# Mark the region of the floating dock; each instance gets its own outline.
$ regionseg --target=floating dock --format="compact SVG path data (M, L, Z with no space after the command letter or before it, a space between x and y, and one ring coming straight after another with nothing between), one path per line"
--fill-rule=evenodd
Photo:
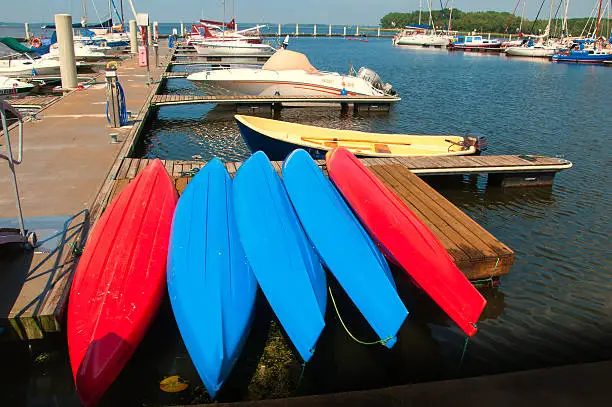
M220 95L156 95L151 101L151 105L156 106L163 106L193 104L222 104L245 105L257 107L267 106L272 110L271 106L291 105L318 104L333 104L346 106L351 105L358 110L389 110L391 105L400 101L401 98L394 96L344 96L320 95L304 97L305 96L276 96Z
M436 235L453 258L460 269L470 280L480 280L497 278L508 273L514 259L513 251L494 237L417 176L404 164L384 159L374 160L362 160L389 188L395 192ZM146 159L124 158L110 189L109 201L152 160ZM197 170L204 166L204 162L168 161L163 162L169 174L174 178L177 191L181 193ZM229 173L233 176L240 166L241 162L225 163ZM280 174L282 162L273 162L273 165ZM319 165L324 168L324 161L318 161Z

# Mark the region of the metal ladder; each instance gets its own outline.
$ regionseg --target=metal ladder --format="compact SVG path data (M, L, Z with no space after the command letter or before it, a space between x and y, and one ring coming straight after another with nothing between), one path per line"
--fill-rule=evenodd
M23 119L21 114L5 101L0 100L0 117L2 124L2 133L0 133L0 142L4 136L4 141L6 145L6 155L0 152L0 159L7 159L9 169L12 175L12 180L16 203L19 229L7 228L0 228L0 245L12 243L22 243L26 249L30 249L36 246L37 242L37 238L35 233L25 229L23 218L15 169L15 165L21 164L23 156ZM18 157L14 158L9 135L9 128L7 124L7 111L10 111L18 119Z

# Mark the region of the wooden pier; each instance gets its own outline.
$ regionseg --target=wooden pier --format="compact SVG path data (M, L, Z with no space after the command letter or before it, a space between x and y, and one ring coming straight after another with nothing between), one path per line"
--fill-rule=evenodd
M235 96L217 95L155 95L151 101L151 105L156 106L162 106L192 104L205 104L209 103L220 104L249 105L268 105L266 106L289 104L323 104L352 105L358 108L363 108L367 110L389 110L391 104L399 102L401 98L394 96L345 96L319 95L306 97L302 96L255 96L239 95Z
M487 174L489 183L506 187L545 186L552 185L556 174L560 171L571 168L573 165L570 161L560 158L535 155L503 155L493 156L482 155L478 156L428 157L393 158L389 159L365 159L366 165L375 165L381 162L393 162L409 168L415 174L422 176L466 175L475 174Z
M513 251L493 236L418 177L403 163L383 159L363 161L389 188L393 190L434 233L440 240L462 272L471 280L495 279L508 273L514 259ZM108 182L112 184L109 201L125 187L151 160L147 159L124 158L114 180ZM174 178L177 191L181 193L197 170L205 165L205 162L168 161L163 162L169 174ZM242 163L234 162L225 164L230 174L234 175ZM279 174L281 171L281 162L272 162ZM324 161L317 162L323 167Z

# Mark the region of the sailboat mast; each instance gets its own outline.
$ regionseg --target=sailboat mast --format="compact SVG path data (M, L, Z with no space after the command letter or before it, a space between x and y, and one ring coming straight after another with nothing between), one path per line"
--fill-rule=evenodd
M550 36L551 26L552 21L554 4L554 0L551 0L550 3L550 11L548 24L546 29L545 34L543 38Z
M449 22L448 27L447 34L450 35L450 31L452 30L452 18L454 6L454 0L451 0L451 6L450 11Z
M422 8L422 0L419 0L419 19L418 24L421 25Z
M124 14L123 0L121 0L120 4L121 18L121 24L124 26L125 26ZM125 30L125 27L124 28L123 26L123 30Z
M599 7L597 17L597 22L595 32L595 38L598 38L599 36L600 20L601 16L601 12L602 4L603 0L600 0L599 3Z
M82 24L84 21L84 27L88 26L87 25L87 11L86 0L82 0L83 13Z
M519 28L519 33L523 32L522 31L522 26L524 19L524 15L526 4L526 0L523 0L523 5L522 10L520 23Z
M222 35L224 38L225 34L225 25L226 13L225 0L223 0L223 12L222 29Z
M568 11L570 0L565 0L565 6L563 22L562 26L562 30L564 35L569 35L568 30L568 26L567 22L568 16Z
M109 0L108 3L109 17L111 21L109 24L108 31L110 34L112 31L112 0Z

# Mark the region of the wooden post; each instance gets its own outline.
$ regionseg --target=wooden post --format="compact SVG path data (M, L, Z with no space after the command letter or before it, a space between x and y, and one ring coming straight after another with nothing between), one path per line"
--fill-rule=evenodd
M296 37L299 36L299 24L296 23L296 27L295 34Z
M313 36L316 37L317 35L317 26L318 25L314 24L313 31Z
M380 31L381 31L380 27L378 28L377 37L380 37Z
M278 27L278 35L280 38L281 34L281 25L279 22Z
M150 24L149 25L147 28L148 36L147 34L147 39L149 48L152 47L153 43L153 26L154 25Z
M153 26L154 27L153 32L153 39L155 43L157 43L159 38L159 23L156 21L154 21Z
M328 36L331 37L332 35L332 26L330 23L328 31Z
M354 35L359 36L359 26L357 26L356 29L356 34Z
M343 36L346 37L346 26L344 26L343 31Z
M185 35L185 31L184 24L182 21L180 24L180 33L181 37L184 37Z
M30 40L30 36L29 25L26 21L25 26L25 38L28 42Z
M72 27L72 17L68 14L55 14L55 21L57 36L59 47L59 56L61 79L61 85L62 89L74 89L78 86L77 78L75 54Z

